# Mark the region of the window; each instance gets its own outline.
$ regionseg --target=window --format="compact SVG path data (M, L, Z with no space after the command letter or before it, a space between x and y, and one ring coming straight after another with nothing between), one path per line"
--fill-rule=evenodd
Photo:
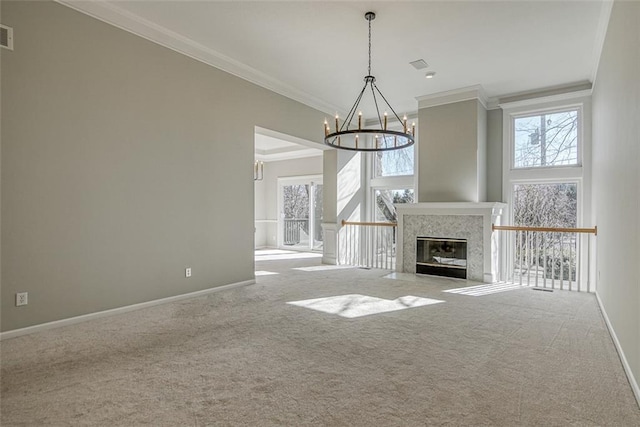
M401 203L414 203L414 184L415 156L416 145L402 149L370 153L368 172L369 179L369 190L367 200L368 211L367 216L374 222L397 222L397 214L394 204Z
M579 147L578 116L578 109L573 110L554 112L533 115L514 117L513 127L514 131L513 140L513 168L519 168L545 167L579 165L578 151Z
M503 105L504 140L503 151L503 199L507 204L507 222L514 226L569 229L591 225L590 207L590 129L591 99L583 91L548 97L527 99ZM586 260L588 239L581 239L572 234L523 231L505 236L502 243L505 249L505 273L512 278L526 276L527 283L532 279L536 285L539 280L560 279L575 284L580 276L587 277L588 273Z
M397 222L397 215L394 203L414 203L414 190L409 188L405 189L394 190L380 189L375 190L375 196L374 219L375 222Z
M547 183L543 184L514 184L513 189L513 224L517 226L573 228L577 227L577 198L578 188L577 183Z
M414 174L414 145L403 149L378 152L374 153L373 177L375 178L397 176L406 176Z

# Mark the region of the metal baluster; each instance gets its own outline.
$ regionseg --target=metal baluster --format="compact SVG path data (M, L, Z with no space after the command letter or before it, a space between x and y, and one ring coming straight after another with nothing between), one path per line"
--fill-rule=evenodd
M376 226L376 234L378 238L378 244L376 250L376 258L380 260L379 261L380 268L384 268L383 260L382 255L382 251L384 247L384 243L383 241L381 231L382 233L382 227L378 226L377 228Z
M527 239L526 237L527 243L527 286L530 286L531 276L530 278L531 272L531 246L532 244L531 233L529 232L526 233Z
M365 242L366 236L366 230L361 226L357 226L358 230L357 243L356 249L358 260L358 265L361 267L366 267L365 257L363 251L363 245L367 243Z
M351 228L351 238L350 243L351 265L356 266L356 259L354 250L355 232L355 226L350 226Z
M587 292L591 292L591 287L590 283L591 283L590 279L591 275L590 268L590 244L591 240L590 235L587 235L587 272L586 270L587 278Z
M543 237L543 245L542 249L543 259L543 286L546 290L547 286L546 280L547 278L547 260L546 253L547 233L542 233Z
M373 227L370 227L370 234L372 239L371 252L371 267L374 268L378 268L377 257L376 250L377 252L377 244L378 244L376 231L377 231L375 226L371 226Z
M363 229L365 236L361 248L362 253L363 257L363 263L366 268L371 268L370 254L371 240L371 231L370 227L365 225L366 226L362 226L362 231Z
M535 265L536 268L535 273L535 287L538 287L539 265L539 258L538 253L540 244L539 243L539 237L540 233L536 232L534 232L535 243L533 247L534 247Z
M383 227L378 226L376 232L376 233L378 237L378 246L376 249L376 256L379 261L380 267L381 269L385 267L383 262L382 251L384 248L384 243L382 235Z
M351 226L347 226L347 230L346 234L348 237L346 243L347 258L349 265L353 265L351 250L352 239L352 235Z
M371 268L372 264L370 258L370 248L372 245L372 237L371 228L368 226L362 226L363 230L365 233L365 239L361 248L364 249L363 256L364 264L367 268Z
M387 269L392 269L390 253L389 252L392 246L392 241L390 238L390 236L393 230L393 227L388 227L385 231L385 257L386 261Z
M575 261L576 269L576 280L578 291L581 291L581 264L580 260L581 256L581 243L582 239L580 234L576 232L576 263Z
M384 227L378 227L379 242L380 242L378 251L378 255L380 259L380 265L382 269L386 269L385 256L385 250L386 248L384 236Z
M377 249L378 244L379 244L377 236L377 229L376 225L371 227L371 231L372 237L374 242L372 246L372 260L375 267L373 268L378 268Z
M351 261L351 253L350 249L351 241L351 234L350 236L351 231L350 226L346 226L345 235L346 239L345 240L345 246L346 258L348 265L353 265Z
M350 265L349 244L350 244L349 231L349 226L344 226L344 230L343 234L344 240L344 255L345 263L346 265Z
M386 227L381 229L381 232L383 244L382 243L383 249L382 255L383 257L383 268L385 269L389 269L388 262L388 229L391 227Z
M373 250L373 254L372 254L374 258L375 268L379 268L378 261L378 243L379 245L378 236L378 227L372 227L372 233L374 237L375 242L372 249Z
M351 249L352 265L357 266L357 258L355 250L355 246L356 232L357 228L354 224L351 229L352 236L351 243Z
M377 231L375 226L371 226L370 229L370 235L372 240L371 249L370 254L371 252L371 268L378 268L377 257L376 250L377 252L377 243L378 245L376 231Z
M346 242L347 250L346 248L347 254L347 258L349 265L353 265L352 254L351 248L353 235L352 237L352 230L351 226L348 225L346 234L348 238Z
M552 286L551 284L552 289L555 289L555 265L556 255L557 237L557 233L552 233L552 241L553 249L552 254L553 252L552 259L551 272Z
M380 263L380 255L379 251L380 247L380 227L377 226L373 228L373 231L376 237L376 244L374 248L374 255L376 258L376 268L382 268L382 266Z
M561 290L564 290L564 237L564 233L560 233L560 238L561 236L560 243L560 282Z
M517 249L519 253L519 285L522 286L523 284L522 272L523 254L522 245L523 247L523 231L518 231L516 232L519 237L519 241L520 241Z
M577 265L574 261L574 249L576 241L575 237L574 239L570 239L569 252L569 282L570 290L574 290L572 288L572 280L571 282L572 274L572 266ZM573 278L573 282L577 281L576 280L576 275L574 271ZM578 290L579 292L579 288L578 286Z

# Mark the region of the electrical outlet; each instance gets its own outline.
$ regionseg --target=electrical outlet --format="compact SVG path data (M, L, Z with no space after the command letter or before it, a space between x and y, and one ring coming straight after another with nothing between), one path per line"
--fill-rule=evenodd
M185 276L186 278L190 278L192 274L192 269L188 267L188 268L185 269Z
M23 306L28 304L28 292L18 292L20 293L16 293L16 306Z

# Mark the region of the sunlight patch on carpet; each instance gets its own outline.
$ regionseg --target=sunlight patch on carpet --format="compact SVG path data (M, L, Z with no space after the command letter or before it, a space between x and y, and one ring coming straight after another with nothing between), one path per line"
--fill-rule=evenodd
M255 271L255 275L256 277L261 276L275 275L280 274L280 273L268 271Z
M288 302L287 304L308 308L314 310L337 315L347 318L353 318L382 313L407 309L430 305L444 302L445 301L411 296L404 296L393 300L389 300L358 294L351 294L314 299Z
M445 290L442 292L459 294L473 296L481 296L503 292L524 288L525 287L515 283L501 282L496 283L479 285L477 286L465 287L461 288Z
M319 271L331 270L346 269L351 269L355 268L354 266L344 265L319 265L321 266L302 267L296 268L292 268L293 270L297 270L310 272Z

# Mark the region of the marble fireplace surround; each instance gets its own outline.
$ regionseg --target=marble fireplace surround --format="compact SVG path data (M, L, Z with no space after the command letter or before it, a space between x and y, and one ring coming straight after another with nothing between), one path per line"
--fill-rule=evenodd
M492 231L492 224L500 225L501 216L506 204L495 202L435 202L431 203L397 204L398 224L398 235L396 261L396 271L410 273L416 273L416 240L418 236L427 237L467 239L467 280L479 281L491 283L496 280L499 269L499 253L498 240Z

